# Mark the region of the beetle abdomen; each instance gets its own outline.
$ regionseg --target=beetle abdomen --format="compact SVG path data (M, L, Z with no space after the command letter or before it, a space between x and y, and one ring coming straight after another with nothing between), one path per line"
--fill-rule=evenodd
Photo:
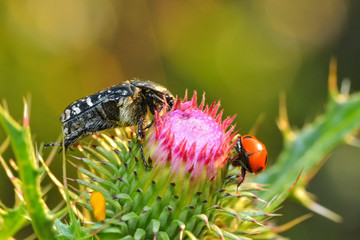
M112 101L116 101L120 98L125 98L133 95L136 87L131 85L128 81L122 84L114 86L91 95L80 99L72 103L65 109L60 118L60 122L64 123L79 115L80 114L89 110L101 103Z

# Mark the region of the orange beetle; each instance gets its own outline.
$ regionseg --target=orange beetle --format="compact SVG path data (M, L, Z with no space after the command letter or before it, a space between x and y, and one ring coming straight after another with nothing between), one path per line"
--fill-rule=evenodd
M267 162L267 151L264 144L255 137L250 135L245 135L239 137L236 144L234 148L238 152L234 157L230 159L232 166L241 166L241 178L239 181L237 186L239 187L245 178L246 171L257 174L261 173L266 168Z

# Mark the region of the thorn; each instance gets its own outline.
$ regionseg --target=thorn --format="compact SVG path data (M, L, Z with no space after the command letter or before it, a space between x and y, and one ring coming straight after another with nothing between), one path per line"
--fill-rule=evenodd
M215 118L216 116L221 103L220 104L220 99L215 106L214 104L214 106L209 114L211 117Z
M222 117L224 110L223 108L216 117L215 122L216 120L216 124L217 122L220 126L222 119Z
M19 168L18 167L16 163L13 159L10 159L9 162L10 166L16 171L18 171Z
M270 229L276 233L280 233L288 230L302 222L312 217L314 215L310 213L299 217L291 221L280 226L278 226L270 227Z
M300 178L304 169L305 168L302 168L294 183L292 185L288 190L288 192L291 192L295 187L299 181Z
M182 240L183 238L183 234L185 227L183 226L181 226L180 229L179 239Z
M201 110L203 110L203 108L205 104L205 92L203 92L202 99L200 104L198 108Z
M260 127L263 123L265 119L265 114L263 113L264 114L260 114L255 121L255 122L251 128L248 134L250 135L254 135L254 137L257 133Z
M80 166L78 166L72 162L70 161L68 162L76 169L80 168L78 167Z
M289 123L287 111L286 102L286 96L284 92L283 91L280 95L279 100L280 98L279 109L279 118L277 123L280 130L284 131L290 128Z
M197 108L197 93L194 89L192 100L191 98L192 106L192 107Z
M260 226L265 227L263 224L255 220L250 221Z
M183 102L186 102L187 100L188 90L186 88L184 97Z
M309 193L303 188L297 188L294 193L294 197L295 196L297 200L299 200L302 205L315 212L333 221L338 223L342 222L342 217L334 212L326 208L312 200Z
M23 100L24 102L24 107L23 122L23 126L25 127L29 127L29 108L27 103L25 99Z
M256 196L252 197L256 200L260 201L261 202L266 203L266 201Z
M279 117L277 121L277 123L278 127L283 134L286 140L292 141L295 137L295 135L293 131L292 131L289 123L287 110L286 103L286 96L283 92L280 94L279 101Z
M348 145L360 148L360 139L357 138L351 135L350 135L346 137L345 136L345 141Z
M350 79L344 79L341 83L340 90L340 94L344 96L348 96L350 92L351 83Z
M207 110L208 111L204 111L206 114L211 115L211 111L212 113L214 106L215 108L215 101L214 101Z
M337 59L334 57L333 56L330 60L329 68L328 85L330 97L334 99L339 95L339 92L337 84Z
M283 214L269 213L265 213L265 216L269 217L282 216L283 216Z
M78 157L73 155L70 156L80 161L83 161L83 158L82 157Z

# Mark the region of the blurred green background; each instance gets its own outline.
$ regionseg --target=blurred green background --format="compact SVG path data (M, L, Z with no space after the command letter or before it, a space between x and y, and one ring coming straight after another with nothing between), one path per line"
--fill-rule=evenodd
M289 117L292 126L300 128L323 112L327 98L327 82L328 66L331 56L337 56L339 79L350 78L352 92L360 90L360 2L343 0L295 1L280 0L224 1L201 0L193 1L118 1L70 0L56 1L38 0L26 1L0 0L0 99L6 99L12 115L21 121L23 106L22 97L31 95L31 124L33 135L38 144L56 141L61 132L59 117L66 106L77 99L132 78L148 79L163 84L175 95L183 96L185 89L206 92L208 103L216 99L221 99L224 116L237 114L236 122L241 134L246 134L260 115L265 117L256 135L266 144L269 152L270 162L275 160L282 147L282 137L276 125L280 92L286 92ZM343 216L343 223L338 224L317 215L282 235L294 239L358 239L360 232L360 175L359 148L343 146L335 150L319 173L310 184L308 190L318 196L319 202ZM288 200L278 212L286 215L276 219L279 225L310 211ZM12 207L13 195L12 187L1 167L0 172L0 201ZM55 191L48 198L49 205L55 206L60 197ZM52 165L52 169L58 169L57 176L61 177L61 155ZM11 151L6 151L5 159L13 157ZM0 141L6 137L0 129ZM44 149L45 155L51 150Z

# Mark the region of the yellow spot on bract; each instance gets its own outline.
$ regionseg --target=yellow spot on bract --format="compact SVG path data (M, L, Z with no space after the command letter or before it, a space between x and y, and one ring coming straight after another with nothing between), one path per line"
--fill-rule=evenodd
M102 193L96 191L92 193L90 199L90 203L92 207L94 216L98 221L103 221L105 220L106 204L105 198Z

